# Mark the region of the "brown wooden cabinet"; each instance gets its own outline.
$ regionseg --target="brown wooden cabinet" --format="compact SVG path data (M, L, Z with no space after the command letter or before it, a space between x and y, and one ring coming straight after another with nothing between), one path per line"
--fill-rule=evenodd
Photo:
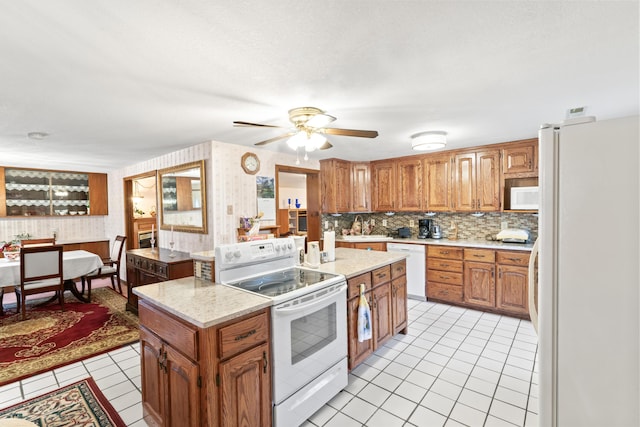
M423 181L425 190L424 199L425 197L425 210L434 212L451 211L452 178L451 161L451 156L448 154L442 155L427 156L423 161L424 163L423 169L425 174Z
M151 426L210 426L215 427L243 425L253 427L271 426L271 381L269 308L208 328L199 328L143 300L140 303L141 372L143 413L145 421Z
M351 203L350 212L371 212L371 190L370 167L369 163L365 162L351 163Z
M407 333L406 260L397 262L354 277L348 280L348 299L347 310L349 353L349 369L352 369L359 364L378 348L383 345L397 332ZM359 342L357 330L359 295L361 283L365 288L365 296L371 309L372 339Z
M155 253L152 253L150 248L133 249L126 252L126 260L128 291L126 309L134 313L138 313L138 297L133 293L133 289L138 286L186 277L193 276L194 272L193 261L188 253L174 251L172 258L170 250L162 248L156 248Z
M396 211L396 206L395 202L397 189L396 178L396 163L394 159L389 161L381 161L371 162L372 201L372 211Z
M108 190L107 175L100 173L89 173L89 215L108 215Z
M429 245L427 248L427 298L430 300L435 300L447 303L463 303L463 249L454 247Z
M499 197L500 193L499 179L500 175L499 150L488 150L486 151L458 153L454 158L453 189L453 209L457 211L498 211L500 207Z
M346 212L350 211L351 183L351 164L347 161L336 159L320 160L320 168L321 206L322 212L329 213Z
M382 251L386 251L386 242L350 242L337 240L335 244L336 247L342 247L356 249L371 250Z
M423 209L423 176L422 161L421 157L413 156L413 157L398 159L396 165L397 181L396 199L395 204L395 211L419 211Z
M505 177L533 177L538 176L538 139L531 139L517 143L513 143L502 149L502 172Z
M496 293L496 308L508 312L512 312L516 314L528 316L529 312L528 301L528 271L529 253L501 251L496 252L498 275Z
M487 307L495 307L495 264L470 261L464 261L464 299L465 303Z

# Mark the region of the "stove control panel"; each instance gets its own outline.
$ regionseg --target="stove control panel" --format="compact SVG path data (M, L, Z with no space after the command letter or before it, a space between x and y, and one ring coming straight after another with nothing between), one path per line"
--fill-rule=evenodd
M297 253L294 241L290 238L278 238L276 239L270 239L222 245L216 247L215 252L216 266L220 261L222 265L235 266L239 266L245 264L252 264L258 261L268 261L283 258L296 257Z

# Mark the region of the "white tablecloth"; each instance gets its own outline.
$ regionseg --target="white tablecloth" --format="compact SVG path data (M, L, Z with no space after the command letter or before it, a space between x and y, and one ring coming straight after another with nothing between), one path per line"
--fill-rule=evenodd
M65 280L77 278L83 276L96 269L104 265L99 255L83 250L76 250L74 251L63 252L63 276ZM11 261L6 258L0 258L0 287L18 285L20 282L20 261Z

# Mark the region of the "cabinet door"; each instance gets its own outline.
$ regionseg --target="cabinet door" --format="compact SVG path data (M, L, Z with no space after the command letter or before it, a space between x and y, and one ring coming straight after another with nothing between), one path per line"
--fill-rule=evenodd
M197 364L184 356L170 346L166 344L164 346L164 358L166 367L165 376L165 392L166 398L165 419L168 426L185 426L198 427L200 424L200 389L198 385L199 368Z
M89 215L108 215L108 196L107 175L99 173L88 173L89 193Z
M534 176L537 171L536 151L538 143L537 139L535 139L526 144L513 145L503 149L502 163L503 173L506 176Z
M355 163L351 165L351 211L356 212L368 212L371 210L370 171L369 163Z
M348 349L349 355L349 369L352 369L366 359L369 355L373 353L373 338L362 342L358 342L358 315L359 297L350 299L347 306L348 313L347 314L349 337ZM366 292L365 295L370 306L373 307L372 303L371 292Z
M476 211L476 180L475 176L476 166L476 160L475 153L456 154L454 162L454 210L459 211Z
M271 371L269 365L269 348L266 343L244 352L220 364L220 427L234 427L239 426L254 427L271 426Z
M500 309L522 314L528 314L528 268L515 266L502 265L498 265L498 276L496 297L497 295L496 307Z
M397 188L395 179L396 175L395 163L392 161L379 162L371 163L372 190L372 211L393 211L395 208L395 192Z
M393 314L392 318L393 322L393 333L396 334L402 331L406 334L407 322L407 287L406 276L402 276L392 281L392 288Z
M397 171L396 210L401 211L419 211L423 209L423 190L422 181L423 177L422 166L422 161L419 157L411 159L399 160L396 165Z
M4 217L7 215L6 208L6 189L5 172L4 167L0 167L0 217Z
M476 205L475 210L482 211L499 211L500 207L499 198L500 200L499 173L499 150L489 150L491 151L480 152L476 153Z
M449 155L444 156L428 156L424 161L425 178L423 184L426 194L424 195L426 204L425 209L434 212L451 210L451 159Z
M476 262L464 262L464 302L485 307L495 307L495 264Z
M346 161L335 159L321 162L321 203L323 212L329 213L346 212L350 211L350 193L351 189L350 180L351 172L350 163Z
M373 334L374 348L378 348L391 338L393 334L392 317L392 306L390 284L389 282L383 284L372 290L373 302L373 308L372 312L373 324Z
M164 373L160 363L162 352L162 341L152 333L143 327L140 327L141 376L142 394L142 401L144 418L147 424L161 426L165 425L163 418L163 410L164 394L162 390Z

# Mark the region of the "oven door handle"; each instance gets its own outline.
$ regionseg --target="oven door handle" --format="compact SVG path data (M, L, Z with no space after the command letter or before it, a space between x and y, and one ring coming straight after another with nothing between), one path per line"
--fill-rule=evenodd
M343 292L348 288L346 284L336 290L320 298L304 304L289 308L280 308L276 307L276 312L281 313L293 313L305 310L309 308L314 306L319 305L328 300Z

